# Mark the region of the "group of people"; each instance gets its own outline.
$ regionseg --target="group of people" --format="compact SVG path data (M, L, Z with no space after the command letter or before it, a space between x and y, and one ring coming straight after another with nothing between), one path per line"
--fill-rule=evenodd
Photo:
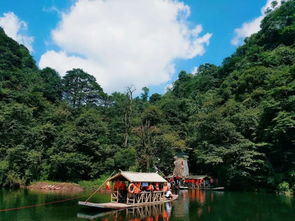
M197 179L187 179L183 181L186 183L186 186L197 188L213 187L215 183L216 183L212 177L207 177L209 178L205 177L207 178Z
M165 195L167 199L171 199L172 197L172 195L170 183L149 183L145 182L141 183L137 182L133 182L129 183L128 188L124 181L116 181L114 184L113 190L117 191L122 195L126 195L127 193L132 194L138 194L142 192L149 192L160 191L165 192Z
M174 177L167 178L168 181L171 185L172 189L177 189L181 187L198 188L209 188L215 186L217 183L218 182L216 178L215 181L212 177L196 178L187 178L177 177L178 176Z

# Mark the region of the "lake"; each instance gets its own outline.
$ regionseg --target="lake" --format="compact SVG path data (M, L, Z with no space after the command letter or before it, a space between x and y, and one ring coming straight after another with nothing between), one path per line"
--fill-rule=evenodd
M295 221L295 202L294 198L265 193L231 192L216 192L192 190L180 192L178 200L170 203L134 209L120 211L106 212L101 212L94 210L84 209L77 205L78 199L61 203L12 211L0 212L0 221L7 221L75 221L92 220L109 221L116 220L121 221L125 220L134 221L162 221L184 220L193 221L197 220L208 221L231 221L235 220L240 221ZM12 191L4 190L0 190L0 210L10 208L14 208L31 205L77 197L74 195L61 195L59 194L34 192L27 190L16 190ZM99 202L107 202L110 198L109 194L97 194L92 201ZM84 194L80 200L87 199L88 194Z

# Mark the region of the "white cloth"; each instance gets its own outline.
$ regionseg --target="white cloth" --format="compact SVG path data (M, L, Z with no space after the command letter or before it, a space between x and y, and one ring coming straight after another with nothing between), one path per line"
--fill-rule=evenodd
M167 191L165 196L168 198L169 197L171 197L172 193L169 189L168 191Z

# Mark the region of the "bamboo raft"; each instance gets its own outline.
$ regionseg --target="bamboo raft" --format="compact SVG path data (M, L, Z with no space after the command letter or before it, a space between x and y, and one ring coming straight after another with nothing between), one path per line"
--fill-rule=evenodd
M77 214L77 217L80 218L88 219L92 220L103 217L111 215L113 218L113 220L119 220L120 212L124 210L124 214L128 217L128 220L131 220L136 217L136 218L140 218L142 220L146 218L147 217L151 217L156 216L163 213L166 209L166 206L163 204L157 204L155 205L150 205L139 207L135 207L119 210L111 210L107 212L95 211L97 212L93 213L93 210L86 212L81 212Z
M131 191L130 186L135 186L134 183L138 183L142 184L145 183L150 185L155 184L163 186L167 186L167 181L157 173L145 173L131 172L122 171L106 180L112 182L122 182L129 183L128 194L124 186L123 190L119 188L114 188L111 192L111 198L109 203L99 203L89 202L89 199L98 191L96 191L85 201L79 201L78 205L89 207L97 208L107 210L116 210L132 208L159 204L163 203L170 202L177 199L179 195L172 195L172 199L167 199L165 196L167 190L162 189L154 191L152 190L145 190L138 192Z
M144 206L153 205L171 202L177 199L179 195L172 195L172 199L167 199L163 195L163 192L158 191L156 192L145 192L137 194L133 196L134 200L133 203L127 202L129 203L122 203L111 201L113 202L105 203L95 203L83 201L79 201L78 204L82 206L86 206L89 207L102 209L107 210L116 210L125 209ZM162 198L157 198L162 195Z

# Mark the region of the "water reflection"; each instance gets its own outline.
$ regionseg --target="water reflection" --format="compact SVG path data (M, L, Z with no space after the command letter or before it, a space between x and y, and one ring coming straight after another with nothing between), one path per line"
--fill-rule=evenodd
M86 210L78 206L77 200L69 201L63 203L5 212L0 213L0 221L31 221L35 220L42 221L81 221L85 220L106 221L149 221L176 221L180 220L197 221L220 220L233 221L237 220L242 221L295 221L295 198L275 195L276 194L260 193L234 192L225 192L191 190L179 192L178 200L168 204L163 204L120 211L102 212L98 210ZM72 196L37 193L25 190L10 191L0 190L0 209L11 208L43 203L69 198ZM109 201L111 195L98 193L93 199L94 202L100 203ZM85 200L90 195L85 193Z
M170 219L171 214L172 206L169 202L165 204L151 205L142 207L132 208L127 209L122 211L114 211L102 213L91 213L90 211L86 212L81 212L77 214L77 217L80 218L93 220L114 221L128 220L129 221L169 221Z
M196 190L192 190L188 191L184 191L180 192L180 196L177 202L172 206L174 206L173 211L173 217L180 218L187 220L196 220L196 218L200 218L204 215L210 214L211 213L213 209L212 205L215 199L215 196L218 195L222 194L222 192L217 193L217 192L208 191Z
M169 221L173 216L173 220L195 220L195 215L191 215L192 211L196 211L197 217L198 218L205 214L211 213L212 209L210 203L214 201L216 193L211 192L207 192L199 190L192 190L188 191L179 191L179 197L177 201L170 203L154 205L147 206L127 209L128 210L107 212L103 213L99 212L91 214L86 212L82 212L78 213L77 217L80 218L95 220L110 221L112 220L117 221L125 220L132 221Z

